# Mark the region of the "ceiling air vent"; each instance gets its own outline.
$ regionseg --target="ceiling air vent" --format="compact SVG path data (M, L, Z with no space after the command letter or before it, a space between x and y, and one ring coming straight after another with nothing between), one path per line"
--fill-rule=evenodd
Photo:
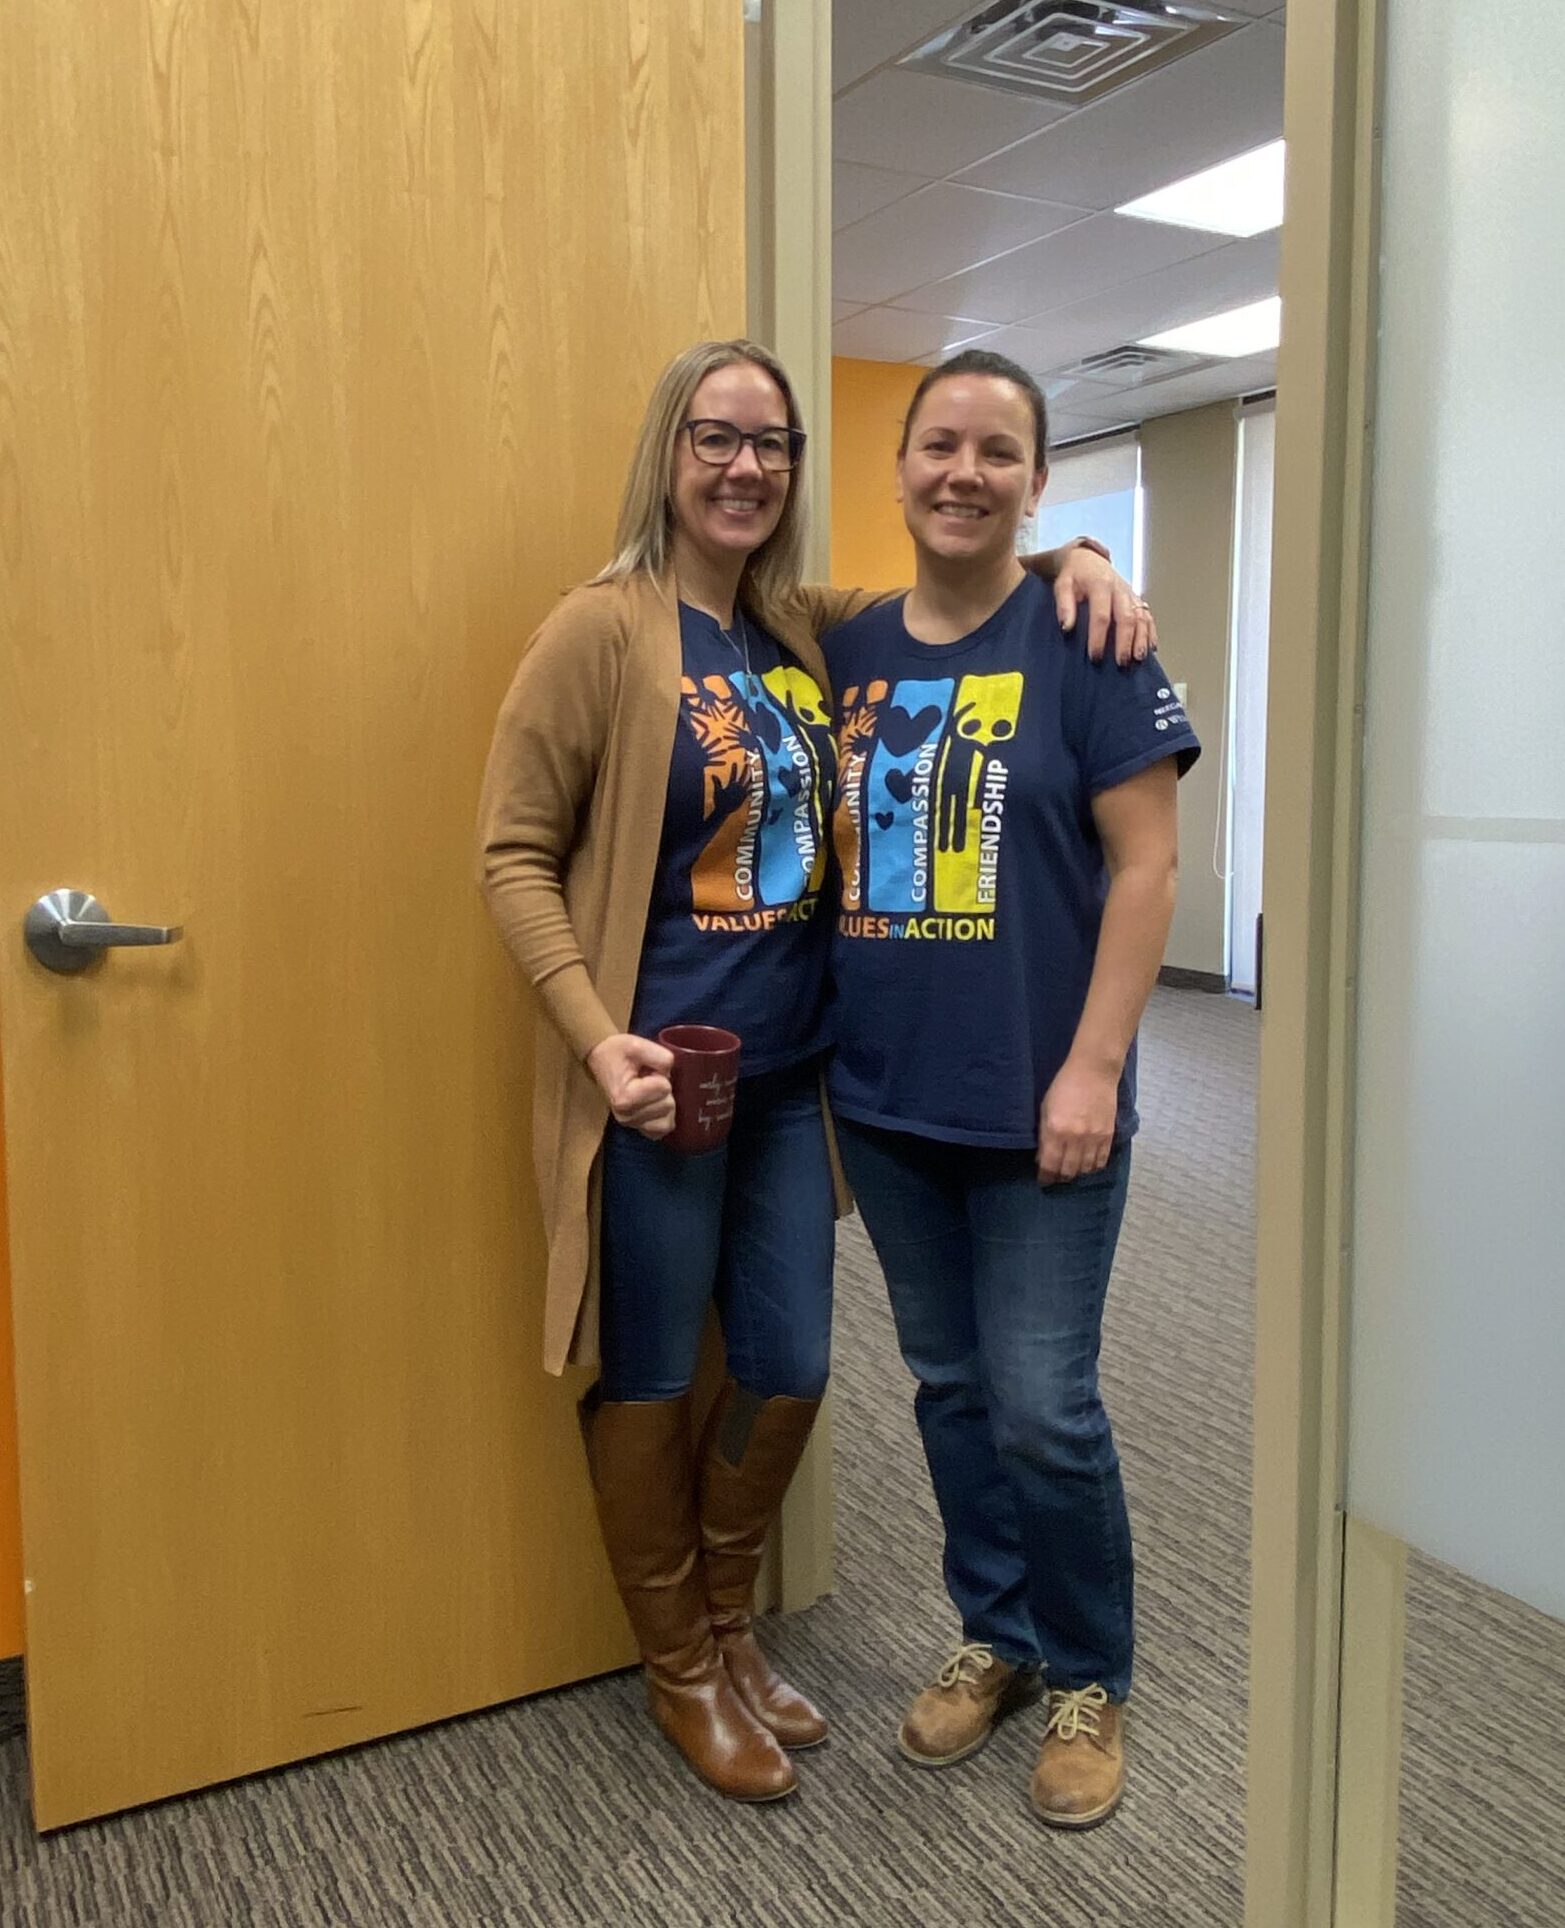
M1149 385L1172 377L1185 375L1214 365L1215 358L1128 343L1088 355L1070 366L1049 371L1040 377L1051 400L1062 396L1082 383L1111 384L1120 389Z
M1088 355L1064 373L1084 379L1112 376L1121 381L1169 372L1187 372L1192 367L1202 365L1202 358L1179 352L1130 343Z
M1066 107L1080 107L1248 24L1209 6L1172 0L1014 0L996 0L907 54L900 64L1049 100Z

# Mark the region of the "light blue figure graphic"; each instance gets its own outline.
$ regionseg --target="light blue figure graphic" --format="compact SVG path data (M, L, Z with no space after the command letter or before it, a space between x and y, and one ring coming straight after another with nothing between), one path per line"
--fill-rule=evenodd
M794 730L791 720L758 674L740 672L731 680L751 714L753 729L763 755L767 794L754 862L758 904L769 907L799 902L815 868L819 837L813 793L815 775L812 757Z
M935 777L940 741L947 724L956 683L949 679L899 682L879 711L876 741L865 778L864 825L867 836L867 907L878 912L920 912L927 908L933 887L935 829Z

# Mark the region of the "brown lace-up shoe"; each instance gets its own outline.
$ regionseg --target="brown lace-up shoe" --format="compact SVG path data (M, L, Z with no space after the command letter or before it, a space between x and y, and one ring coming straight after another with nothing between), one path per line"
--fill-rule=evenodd
M1030 1788L1032 1805L1045 1824L1062 1829L1086 1829L1108 1820L1120 1803L1125 1779L1123 1705L1111 1702L1101 1684L1077 1690L1051 1690L1045 1736Z
M995 1655L989 1645L963 1642L941 1669L936 1681L918 1693L900 1729L898 1743L903 1756L924 1767L945 1767L966 1759L983 1747L1000 1718L1036 1699L1041 1689L1037 1670L1014 1666Z

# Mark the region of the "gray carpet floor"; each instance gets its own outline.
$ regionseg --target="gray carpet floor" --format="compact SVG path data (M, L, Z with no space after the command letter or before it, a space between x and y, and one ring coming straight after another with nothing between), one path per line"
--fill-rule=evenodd
M902 1705L948 1650L956 1628L938 1580L938 1535L878 1273L856 1223L843 1228L836 1360L839 1589L830 1600L768 1628L769 1645L835 1717L831 1746L802 1760L803 1795L773 1810L738 1810L699 1789L648 1726L635 1676L611 1677L38 1842L28 1824L19 1668L0 1667L0 1921L8 1928L147 1923L169 1928L468 1924L642 1924L656 1928L750 1928L750 1924L1046 1924L1050 1928L1235 1928L1241 1918L1255 1016L1241 1004L1198 994L1159 992L1145 1025L1142 1135L1109 1316L1104 1379L1120 1436L1139 1551L1140 1666L1131 1723L1132 1789L1115 1823L1086 1837L1052 1836L1031 1820L1025 1790L1041 1723L1036 1711L1016 1718L977 1759L942 1774L916 1770L897 1757L891 1739ZM1421 1563L1411 1599L1401 1928L1557 1928L1565 1919L1565 1858L1558 1809L1565 1772L1565 1641L1559 1629ZM1494 1653L1513 1692L1495 1700Z

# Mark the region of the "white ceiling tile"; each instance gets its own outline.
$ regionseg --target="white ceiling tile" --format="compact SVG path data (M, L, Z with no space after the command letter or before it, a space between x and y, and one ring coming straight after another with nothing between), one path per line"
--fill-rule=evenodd
M942 279L900 297L897 306L926 312L971 314L998 323L1018 323L1168 265L1213 250L1217 237L1107 214L1096 216L977 267Z
M1078 210L946 183L930 185L837 233L834 240L834 292L849 300L881 302L1055 232L1082 218Z
M884 71L836 100L834 111L834 154L837 159L938 178L974 163L1060 119L1066 110L1045 102L1033 102L1015 94L906 70Z
M1268 353L1247 358L1235 367L1242 367L1246 393L1277 386L1278 350L1273 350Z
M1057 450L1062 443L1084 436L1102 434L1105 426L1102 421L1083 415L1051 409L1049 416L1049 435L1051 450Z
M1158 383L1148 384L1138 391L1140 419L1147 419L1264 389L1275 385L1275 354L1224 362L1210 369Z
M1132 389L1120 391L1106 390L1076 404L1073 413L1092 424L1099 430L1120 422L1141 420L1145 412L1146 391Z
M1279 235L1272 233L1220 245L1210 251L1110 288L1099 294L1046 313L1026 325L1002 330L990 345L1036 372L1064 367L1087 355L1277 293Z
M881 66L920 45L938 31L971 11L972 0L966 6L950 0L834 0L832 15L833 37L833 87L838 91Z
M1282 10L1278 0L1222 0L1223 10L1232 13L1241 13L1253 17L1265 17Z
M1077 408L1086 408L1101 400L1106 392L1111 391L1120 385L1112 374L1102 378L1073 376L1065 377L1043 374L1039 378L1051 408L1057 407L1068 412ZM984 346L989 347L995 338L991 336ZM1004 354L1003 348L993 351Z
M833 328L833 353L844 356L889 361L938 360L959 345L971 343L992 331L987 323L965 318L911 313L900 309L873 307L856 314Z
M1000 328L989 339L994 351L1007 356L1035 375L1067 366L1099 346L1095 333L1089 346L1081 351L1062 352L1061 340L1051 329L1052 318L1045 318L1045 322L1036 327L1018 325ZM1113 347L1117 340L1100 344Z
M861 311L866 304L843 300L833 299L832 306L832 317L833 323L840 322Z
M1274 24L1258 22L1121 90L963 173L963 182L1078 205L1108 209L1282 135L1284 32ZM910 151L923 136L916 124L904 129L903 144ZM899 165L894 152L876 156L887 166Z
M1269 388L1275 385L1275 355L1267 355L1218 363L1212 367L1119 392L1104 392L1079 401L1072 396L1072 415L1106 426L1129 420L1143 421Z
M925 178L918 175L865 166L838 160L833 165L833 227L840 230L897 201L925 184Z

